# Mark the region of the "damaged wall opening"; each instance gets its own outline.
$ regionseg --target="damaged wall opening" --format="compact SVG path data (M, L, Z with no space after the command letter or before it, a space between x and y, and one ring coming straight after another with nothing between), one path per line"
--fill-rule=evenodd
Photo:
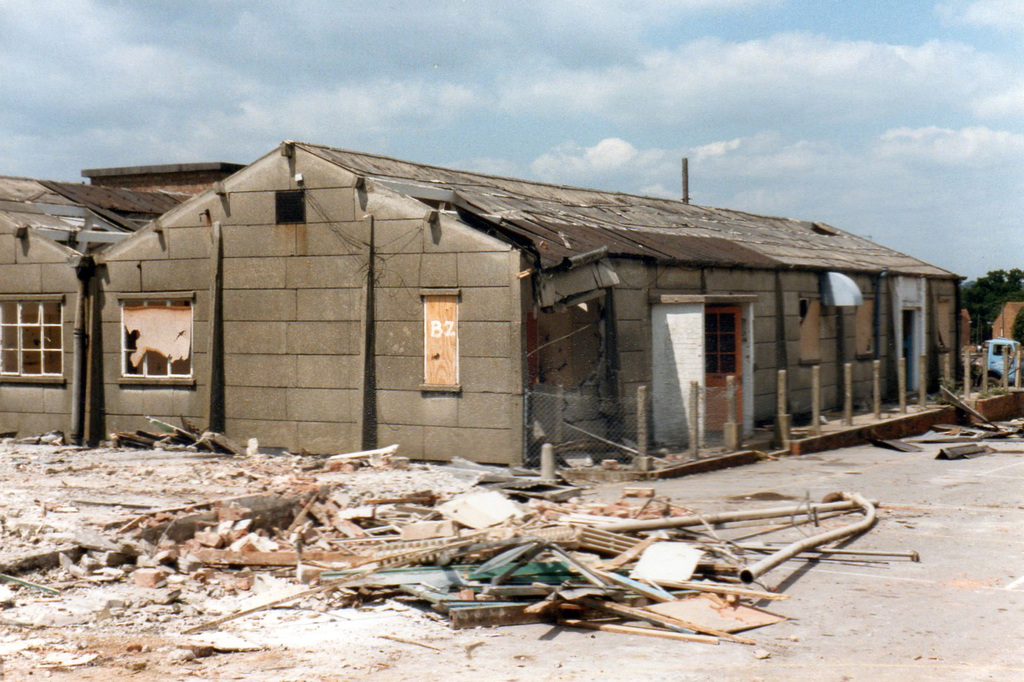
M122 302L122 375L128 377L190 377L192 373L192 331L193 321L191 301L186 299L168 299Z
M0 374L14 376L61 376L63 372L63 332L62 305L60 300L46 301L0 301Z
M277 224L287 224L304 223L306 220L305 201L305 190L289 190L275 192L275 220Z
M800 324L800 334L799 357L801 363L815 363L821 360L820 344L821 334L821 307L819 299L801 298L799 302Z

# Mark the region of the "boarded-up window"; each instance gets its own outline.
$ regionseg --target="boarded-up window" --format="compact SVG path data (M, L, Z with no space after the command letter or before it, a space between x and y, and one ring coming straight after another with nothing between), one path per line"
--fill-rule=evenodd
M819 362L821 358L820 353L821 319L820 310L820 301L815 299L800 299L800 362Z
M952 338L952 301L949 299L939 299L936 303L936 341L939 351L947 351L951 350L953 345Z
M11 376L59 376L63 374L63 346L62 305L60 301L2 301L0 305L0 374Z
M865 299L861 305L857 306L856 310L855 329L855 346L857 356L862 357L873 355L874 349L874 301L870 299Z
M429 387L457 387L459 383L458 308L458 294L427 294L423 296L424 310L424 386Z
M123 345L122 350L122 372L123 376L160 377L190 377L192 372L192 306L189 300L164 300L158 301L125 302L122 306Z

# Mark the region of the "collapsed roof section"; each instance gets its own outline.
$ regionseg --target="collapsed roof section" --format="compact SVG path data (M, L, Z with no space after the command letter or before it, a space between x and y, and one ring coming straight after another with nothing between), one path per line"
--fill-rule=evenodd
M606 246L610 257L645 258L691 266L772 269L796 269L874 273L886 270L894 274L956 278L954 273L822 223L756 215L739 211L699 206L676 200L540 183L426 165L306 143L294 143L330 162L437 208L454 210L469 221L488 225L538 254L542 268L553 268L573 258Z
M120 240L178 204L188 197L164 192L139 191L15 177L0 176L0 213L18 226L30 228L35 232L83 253L99 250L106 245Z

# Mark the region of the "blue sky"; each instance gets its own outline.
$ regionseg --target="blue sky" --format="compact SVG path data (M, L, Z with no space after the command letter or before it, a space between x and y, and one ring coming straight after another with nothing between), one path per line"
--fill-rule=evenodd
M215 160L248 163L289 138L443 165L560 183L678 197L681 156L689 156L693 202L829 223L973 278L993 269L1024 267L1024 241L1020 235L1024 169L1024 3L1019 0L905 0L887 3L831 2L824 0L567 0L318 2L313 0L194 0L190 3L128 0L0 0L0 174L76 180L82 168Z

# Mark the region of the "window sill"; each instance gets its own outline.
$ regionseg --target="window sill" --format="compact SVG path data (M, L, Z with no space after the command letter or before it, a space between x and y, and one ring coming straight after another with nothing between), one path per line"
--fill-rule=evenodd
M444 393L461 393L461 384L451 385L420 384L419 389L421 392Z
M158 387L167 386L174 386L195 387L195 379L191 377L171 377L123 376L118 379L118 385L141 385Z
M57 385L66 385L66 379L62 376L32 375L4 375L0 377L0 384L34 384Z

